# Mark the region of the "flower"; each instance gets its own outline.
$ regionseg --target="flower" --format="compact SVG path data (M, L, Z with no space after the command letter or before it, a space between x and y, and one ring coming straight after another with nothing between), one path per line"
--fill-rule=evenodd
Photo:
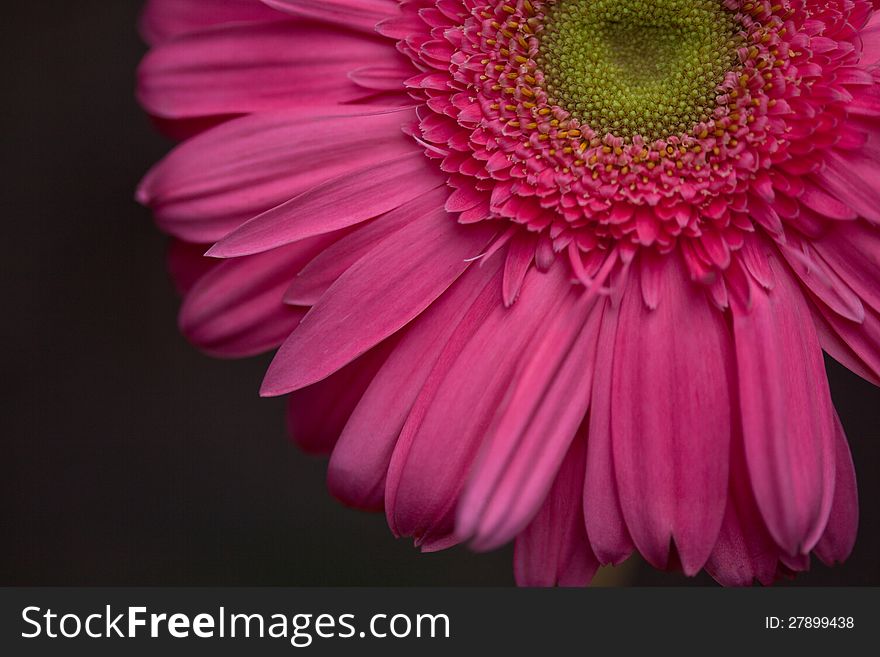
M586 585L600 564L618 564L636 550L655 567L695 574L704 568L722 584L766 583L809 567L811 553L830 564L845 560L854 545L858 514L855 475L844 432L829 397L822 350L868 380L880 385L880 18L865 0L150 0L142 26L152 49L139 69L139 99L161 128L184 141L143 180L137 198L154 209L159 226L173 236L170 266L185 296L179 322L188 338L209 353L236 358L280 347L264 380L262 395L289 395L291 434L307 450L332 453L328 479L332 494L358 509L384 510L392 531L431 551L463 542L484 551L515 539L515 574L520 585Z

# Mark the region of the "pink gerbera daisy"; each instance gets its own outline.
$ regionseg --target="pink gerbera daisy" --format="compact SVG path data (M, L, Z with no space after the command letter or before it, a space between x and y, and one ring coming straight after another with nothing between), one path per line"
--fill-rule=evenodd
M880 384L880 14L863 0L150 0L142 30L153 47L140 68L138 97L162 128L185 141L148 174L137 193L172 237L171 268L185 296L179 324L189 339L209 353L237 358L280 347L264 381L262 395L288 395L292 437L309 451L330 452L330 491L350 506L384 511L392 531L431 551L463 542L484 551L514 540L516 581L525 585L587 584L600 564L618 564L636 550L656 568L707 571L722 584L763 583L808 568L811 552L828 564L845 560L854 544L858 514L855 477L847 443L829 395L821 349L866 379Z

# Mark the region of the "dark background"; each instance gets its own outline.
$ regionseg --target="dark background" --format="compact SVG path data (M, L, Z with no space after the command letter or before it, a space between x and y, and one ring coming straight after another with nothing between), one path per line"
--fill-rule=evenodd
M511 585L510 549L482 556L460 549L426 556L391 536L382 517L345 509L331 498L324 487L325 462L301 454L284 436L282 401L259 399L256 393L269 358L219 362L199 354L179 336L174 322L178 301L164 270L164 239L151 224L149 213L131 200L137 180L170 146L153 131L133 100L133 72L145 49L134 30L140 2L133 0L11 2L0 25L3 219L0 294L0 387L0 495L0 585L90 584L415 585ZM880 585L880 392L839 366L830 364L832 391L850 438L859 477L862 527L855 553L844 567L829 569L817 563L797 584ZM706 575L691 581L635 564L617 574L618 580L647 584L710 583Z

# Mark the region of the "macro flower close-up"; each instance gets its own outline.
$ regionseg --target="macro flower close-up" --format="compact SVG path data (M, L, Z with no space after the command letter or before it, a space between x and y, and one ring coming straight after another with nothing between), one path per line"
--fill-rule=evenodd
M483 552L514 542L515 581L523 586L586 586L600 566L620 564L636 552L656 569L709 574L722 585L768 584L810 568L813 557L830 566L845 561L854 546L859 518L855 471L844 430L832 403L823 353L880 386L880 12L880 2L850 0L147 0L139 28L151 48L138 69L137 98L158 129L180 143L146 175L135 193L170 239L168 266L182 297L179 328L196 347L213 356L236 359L276 350L259 394L287 397L290 437L307 452L329 455L328 490L347 506L384 513L391 531L429 552L462 544Z

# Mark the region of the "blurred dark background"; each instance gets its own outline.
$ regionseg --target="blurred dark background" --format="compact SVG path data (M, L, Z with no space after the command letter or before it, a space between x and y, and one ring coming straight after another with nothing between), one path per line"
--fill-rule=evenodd
M0 585L512 585L510 549L482 556L460 549L426 556L391 536L382 517L348 510L329 497L324 485L325 462L302 454L284 437L282 401L259 399L256 393L269 358L222 362L200 355L180 337L174 324L178 301L164 270L164 240L132 198L138 178L171 146L154 132L133 99L133 73L145 49L135 32L138 0L52 0L10 4L0 25L3 207L0 411L2 511L0 515ZM831 570L817 563L797 584L880 585L880 391L831 363L831 388L853 446L862 503L860 539L848 564ZM615 575L621 581L643 584L709 584L711 579L656 573L636 562Z

